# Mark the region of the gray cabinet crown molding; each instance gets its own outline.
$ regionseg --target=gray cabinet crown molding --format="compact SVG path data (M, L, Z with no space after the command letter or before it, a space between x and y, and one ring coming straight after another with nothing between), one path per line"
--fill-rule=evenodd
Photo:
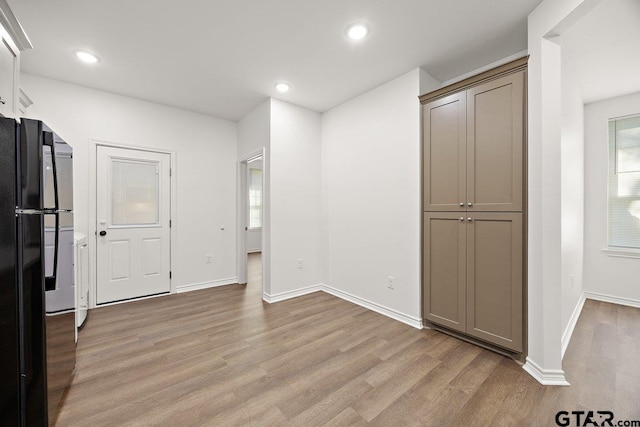
M470 88L488 81L498 79L506 75L522 71L527 69L529 54L524 57L514 60L502 65L483 72L479 74L448 85L420 96L419 99L422 105L455 93L461 92Z

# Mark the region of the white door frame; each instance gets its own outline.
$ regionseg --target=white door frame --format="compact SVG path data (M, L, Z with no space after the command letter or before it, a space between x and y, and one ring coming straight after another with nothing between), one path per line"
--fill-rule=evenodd
M269 202L269 191L268 178L269 174L267 153L264 147L261 150L254 152L237 162L237 230L236 234L237 240L237 273L238 283L242 284L246 284L248 271L247 258L246 235L245 227L248 227L248 199L246 196L248 193L248 182L247 180L248 168L247 162L258 157L262 157L263 165L262 194L262 230L261 234L262 286L262 290L263 296L270 287L270 261L269 233L270 229Z
M175 246L173 242L177 242L177 226L178 222L177 215L177 154L175 150L169 150L117 143L101 140L90 139L89 150L89 189L88 200L89 204L88 227L88 237L87 235L89 254L89 275L90 279L89 288L89 309L96 308L97 304L96 298L97 292L97 176L97 152L98 146L166 154L170 155L170 166L171 170L170 179L170 215L171 223L169 244L170 248L170 270L172 274L170 281L170 294L176 294L177 275L174 268ZM112 303L101 304L100 307L110 305L123 303L129 301L121 301ZM152 298L165 295L157 295L156 296L142 297L138 299Z

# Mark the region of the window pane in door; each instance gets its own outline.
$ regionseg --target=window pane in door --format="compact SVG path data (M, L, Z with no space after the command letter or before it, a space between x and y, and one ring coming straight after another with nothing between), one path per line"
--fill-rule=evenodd
M159 201L158 192L159 184L158 163L154 162L133 161L112 159L111 194L111 210L112 216L111 225L150 225L159 224Z

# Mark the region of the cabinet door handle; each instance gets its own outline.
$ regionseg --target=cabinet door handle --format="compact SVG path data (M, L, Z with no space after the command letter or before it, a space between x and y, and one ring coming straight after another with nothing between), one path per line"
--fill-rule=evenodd
M464 207L464 203L462 202L460 202L459 205L460 207Z
M472 205L472 202L468 202L467 205L468 207L472 207L473 203Z
M459 219L462 223L464 221L464 217L460 217Z
M470 216L469 218L468 216L467 221L472 222L473 220Z

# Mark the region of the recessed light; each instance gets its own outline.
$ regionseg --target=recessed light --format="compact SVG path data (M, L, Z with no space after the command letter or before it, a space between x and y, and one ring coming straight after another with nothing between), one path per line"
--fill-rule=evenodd
M275 87L278 92L284 93L288 92L291 88L292 87L288 84L283 82L275 84Z
M84 62L92 64L98 62L98 58L94 55L88 52L79 50L75 52L75 54L78 58Z
M350 26L347 30L347 35L350 39L355 40L360 40L364 38L368 33L369 32L368 28L364 25L360 24Z

